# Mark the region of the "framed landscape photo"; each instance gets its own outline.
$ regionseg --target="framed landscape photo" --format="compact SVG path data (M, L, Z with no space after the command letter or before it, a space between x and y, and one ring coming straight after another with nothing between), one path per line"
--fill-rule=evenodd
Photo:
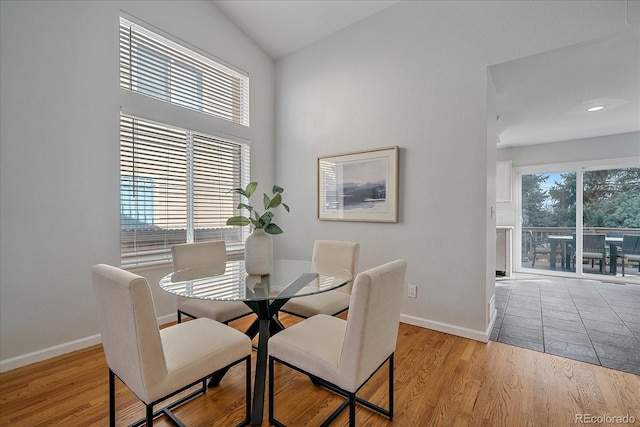
M398 146L318 158L318 220L382 222L398 222Z

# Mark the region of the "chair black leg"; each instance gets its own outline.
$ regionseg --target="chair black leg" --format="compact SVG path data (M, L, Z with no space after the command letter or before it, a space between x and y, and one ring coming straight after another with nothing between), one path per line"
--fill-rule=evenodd
M392 420L394 411L394 353L392 353L389 360L389 390L389 419Z
M349 426L352 427L356 427L356 398L355 393L350 393L349 400Z
M285 362L279 361L283 364L316 380L319 385L344 397L345 399L342 403L321 425L321 427L327 427L341 414L343 410L349 407L349 427L356 427L355 415L356 411L356 405L359 404L382 415L386 416L391 420L393 419L394 405L394 353L392 353L387 360L389 364L389 408L385 409L361 398L357 397L356 392L350 392L340 388L338 386L315 377L299 368ZM278 427L285 427L282 423L275 419L274 414L274 391L275 387L274 372L274 366L275 358L269 356L268 363L269 386L268 390L269 408L269 424ZM382 367L383 363L376 371Z
M269 422L273 425L274 415L274 362L273 358L269 357L269 364L268 368L269 374L269 379L268 400Z
M250 420L251 416L251 358L249 355L246 360L246 418L247 424Z
M116 423L115 422L115 374L109 368L109 423L110 427L115 427Z
M268 409L269 425L280 427L284 427L284 425L279 421L275 419L275 413L274 409L275 403L274 391L275 387L274 372L274 359L271 357L269 357L268 362L269 379L268 392Z
M146 426L148 427L152 427L153 425L153 405L149 404L147 405L146 406Z

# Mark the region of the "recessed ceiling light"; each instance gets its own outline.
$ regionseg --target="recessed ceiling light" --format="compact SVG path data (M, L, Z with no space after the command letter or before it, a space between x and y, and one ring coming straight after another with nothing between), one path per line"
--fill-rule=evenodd
M603 110L606 107L603 105L597 105L599 106L594 106L587 109L588 112L594 112Z

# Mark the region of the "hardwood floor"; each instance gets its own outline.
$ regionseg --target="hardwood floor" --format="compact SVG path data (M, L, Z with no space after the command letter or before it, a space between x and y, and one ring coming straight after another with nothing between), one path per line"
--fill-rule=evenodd
M640 376L495 342L482 343L401 323L398 340L395 365L395 416L392 422L361 407L357 409L358 426L564 426L576 424L576 413L594 416L631 416L640 424ZM0 426L108 426L108 384L107 367L101 346L95 346L46 361L0 374ZM290 426L317 426L342 401L330 392L312 385L308 378L283 366L276 365L276 416ZM233 426L243 418L243 373L241 367L233 367L218 387L174 411L187 426ZM125 386L117 380L117 425L126 425L143 416L144 408ZM384 366L358 394L386 408L387 403L386 370ZM347 426L348 419L346 410L332 425ZM166 416L155 420L155 426L172 426ZM251 319L242 319L231 324L243 330ZM282 314L281 319L286 326L299 320Z

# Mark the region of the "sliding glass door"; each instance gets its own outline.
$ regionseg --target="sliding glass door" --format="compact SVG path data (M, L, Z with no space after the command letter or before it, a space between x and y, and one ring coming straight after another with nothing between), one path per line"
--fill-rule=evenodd
M521 271L547 272L551 274L603 274L621 276L623 263L625 267L625 274L639 277L638 264L632 257L625 258L625 245L636 235L640 235L640 167L605 168L600 166L563 168L523 168L519 173L520 246L519 265ZM628 256L634 249L626 248Z
M554 172L525 174L521 175L521 183L522 267L538 270L545 270L572 271L574 267L571 262L572 258L573 238L576 231L576 171L556 171Z
M615 169L585 170L583 174L583 269L585 273L621 275L622 265L624 258L624 236L627 235L627 247L631 240L638 241L631 236L640 235L640 168L619 168ZM628 259L625 263L625 273L638 277L638 263ZM628 256L640 250L634 243L626 251Z

